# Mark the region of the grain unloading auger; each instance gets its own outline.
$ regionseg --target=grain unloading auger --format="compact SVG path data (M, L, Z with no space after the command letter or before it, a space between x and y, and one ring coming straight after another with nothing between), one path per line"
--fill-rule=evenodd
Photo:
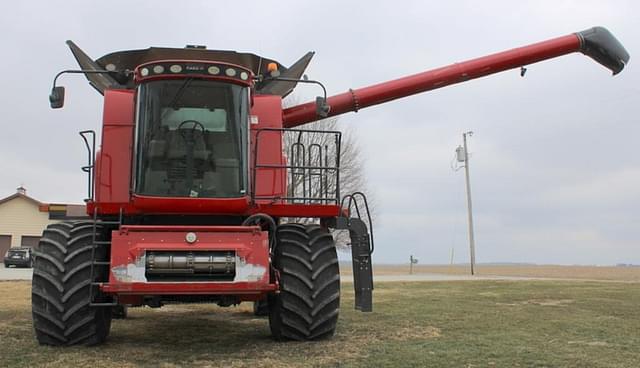
M62 73L82 73L104 97L102 143L96 152L93 131L81 131L90 155L83 169L88 175L87 220L52 224L45 230L36 252L32 290L33 323L39 343L53 345L96 344L107 339L113 311L129 305L159 307L166 303L212 302L225 307L253 300L258 314L268 314L272 334L276 339L317 340L334 335L339 313L340 283L337 254L330 229L347 229L351 237L356 309L371 312L373 286L371 260L373 244L371 223L361 220L363 193L340 195L340 132L307 130L294 128L319 118L336 115L570 53L582 52L618 74L630 57L608 30L597 28L348 92L283 110L282 99L299 83L318 83L300 78L313 54L309 53L289 67L253 54L210 50L194 46L183 49L160 48L115 52L94 61L72 42L68 43L82 70L59 72L49 99L53 108L63 107L65 89L55 84ZM314 219L314 224L289 222L297 218ZM306 137L325 137L320 145Z
M523 67L530 64L576 52L580 52L590 57L616 74L622 71L629 59L629 54L613 35L604 27L595 27L584 31L557 38L443 67L394 80L345 92L328 98L326 103L329 117L337 115L420 93L515 68ZM283 126L289 128L317 120L316 103L312 102L285 109L283 113Z

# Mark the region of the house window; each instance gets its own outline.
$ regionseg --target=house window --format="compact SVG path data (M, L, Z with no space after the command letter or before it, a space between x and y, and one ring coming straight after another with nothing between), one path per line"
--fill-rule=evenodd
M23 235L21 238L21 246L25 247L29 247L33 248L37 246L39 241L41 237L39 236L27 236Z

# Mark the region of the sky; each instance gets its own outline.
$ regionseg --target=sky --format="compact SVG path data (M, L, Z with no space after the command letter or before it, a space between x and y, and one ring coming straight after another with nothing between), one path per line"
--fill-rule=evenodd
M65 109L50 110L47 99L55 73L78 66L64 42L70 38L94 59L113 51L161 46L173 48L195 43L218 49L252 52L289 65L310 50L317 52L306 74L324 83L330 95L597 26L606 26L625 46L632 58L627 68L618 76L579 53L530 65L524 79L513 70L406 98L341 116L340 125L357 139L364 160L368 191L376 201L375 263L402 263L412 255L424 264L449 263L453 249L455 263L469 262L463 169L455 172L449 167L463 132L474 131L469 144L477 262L521 262L567 264L595 264L640 263L640 160L637 141L640 134L640 68L634 59L640 47L640 4L636 1L336 1L310 2L114 1L96 3L32 1L8 2L0 13L0 32L5 51L1 59L3 115L0 126L0 197L11 195L20 184L40 201L80 203L86 194L86 179L79 167L86 163L86 151L77 131L101 127L102 99L81 76L63 76L59 82L67 88ZM315 87L300 86L294 94L301 102L315 98Z

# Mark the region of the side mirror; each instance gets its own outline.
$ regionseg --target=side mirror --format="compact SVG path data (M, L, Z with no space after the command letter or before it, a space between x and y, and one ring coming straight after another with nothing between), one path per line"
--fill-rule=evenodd
M50 105L52 109L62 108L64 104L65 90L66 89L62 86L58 86L53 88L49 97Z
M330 107L327 103L326 98L318 96L317 98L316 96L316 112L318 116L322 118L326 118L329 114L330 110Z

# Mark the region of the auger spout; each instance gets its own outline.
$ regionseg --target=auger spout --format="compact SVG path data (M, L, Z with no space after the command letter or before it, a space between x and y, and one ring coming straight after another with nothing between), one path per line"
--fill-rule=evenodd
M619 41L604 27L595 27L584 31L509 50L431 70L405 77L349 91L329 97L326 101L330 108L329 117L334 116L435 89L516 68L575 52L581 52L612 71L614 75L619 73L629 61L629 55ZM318 119L315 101L283 109L283 123L285 127L292 128Z

